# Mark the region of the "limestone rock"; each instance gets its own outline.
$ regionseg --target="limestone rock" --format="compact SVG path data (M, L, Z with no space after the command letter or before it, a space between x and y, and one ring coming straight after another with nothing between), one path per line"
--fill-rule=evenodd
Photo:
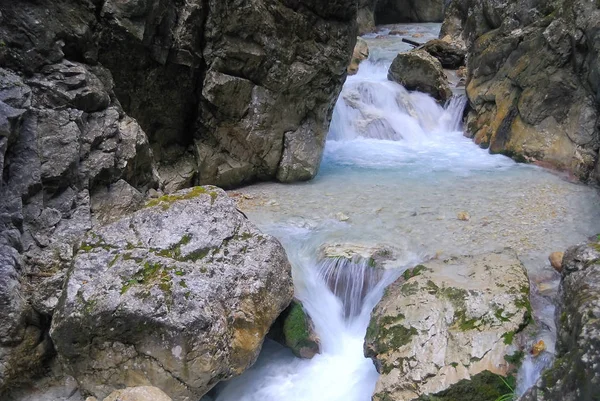
M353 75L357 73L359 68L360 63L364 60L368 59L369 54L369 50L367 42L363 38L358 37L353 53L350 64L347 70L349 75Z
M530 319L529 282L524 268L513 252L503 252L430 261L407 272L387 289L382 299L373 311L365 342L365 355L372 358L381 375L375 390L374 400L404 400L442 391L462 379L467 379L485 370L505 376L510 367L504 357L514 353L513 337L527 325Z
M0 185L0 257L3 272L0 281L0 320L4 329L0 329L0 394L8 385L13 386L39 370L43 361L53 353L47 333L51 316L58 301L64 278L64 271L72 260L74 242L92 226L90 192L97 206L98 195L115 183L134 192L156 185L157 179L148 140L136 121L123 114L113 96L110 73L102 68L63 60L54 64L48 64L26 78L0 67L0 150L4 173Z
M219 381L238 375L254 363L271 324L292 299L291 269L282 246L272 237L262 234L236 210L234 202L216 187L198 187L148 201L143 209L106 226L96 228L88 234L76 253L62 296L53 317L50 333L60 360L66 370L76 378L84 390L101 399L116 389L128 386L152 385L160 388L176 401L198 399Z
M121 390L114 391L102 401L172 401L172 399L159 389L155 387L147 386L141 386L139 387L131 387Z
M593 2L578 0L574 2L541 0L533 3L492 0L476 1L472 0L462 1L454 0L448 6L441 34L466 43L469 50L467 93L472 109L468 117L468 136L493 153L502 153L521 162L533 162L548 167L569 172L581 180L598 179L597 157L600 129L597 122L600 117L598 106L600 83L597 73L598 49L597 33L600 26L600 10Z
M424 50L413 50L413 51L398 54L392 63L388 72L388 79L396 82L402 85L408 90L415 90L429 94L436 99L440 101L445 101L450 98L452 94L449 85L448 80L444 73L440 62Z
M600 254L598 242L571 247L566 251L564 256L561 282L559 288L559 303L556 313L558 339L556 358L552 366L545 371L539 381L520 400L525 401L560 400L568 401L583 400L593 400L600 391Z
M349 243L327 243L322 245L319 251L321 260L326 259L343 259L357 263L363 261L370 266L380 268L392 267L387 264L392 264L396 257L396 252L388 246L382 245L369 245Z
M421 48L437 59L441 63L443 68L453 69L457 69L465 64L466 49L457 46L440 39L434 39L425 43Z

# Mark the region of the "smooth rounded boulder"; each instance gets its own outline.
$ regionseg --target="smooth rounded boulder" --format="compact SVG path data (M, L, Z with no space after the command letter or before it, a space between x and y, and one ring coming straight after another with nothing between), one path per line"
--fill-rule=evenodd
M265 336L274 320L289 304L293 295L291 269L284 250L278 241L256 229L236 208L232 199L217 187L196 187L149 201L140 211L90 232L77 251L54 316L50 333L60 360L67 371L76 378L83 390L101 399L120 388L151 385L159 388L176 401L197 400L218 382L238 375L255 362Z
M440 62L424 50L414 50L406 53L401 53L396 56L391 65L388 72L388 79L404 86L407 90L427 93L439 101L447 101L452 95L447 77L444 73Z

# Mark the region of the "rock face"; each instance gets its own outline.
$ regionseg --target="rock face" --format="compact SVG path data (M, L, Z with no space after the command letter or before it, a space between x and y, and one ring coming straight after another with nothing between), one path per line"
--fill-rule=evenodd
M367 42L363 38L358 37L353 53L352 58L350 64L347 69L348 75L353 75L357 73L359 68L359 64L364 60L368 59L369 55L369 50Z
M375 30L375 25L405 22L441 22L444 17L445 0L358 0L358 8L357 21L360 34L371 32Z
M388 24L402 22L442 22L444 15L444 0L378 0L375 9L375 20L377 24Z
M456 1L448 7L441 36L449 35L465 41L469 49L467 94L472 108L468 118L468 131L475 141L495 153L504 153L520 161L538 162L559 169L568 171L583 180L599 176L595 168L598 150L600 85L598 32L600 28L600 10L596 2L583 0L569 1L564 0L554 1L550 0L505 2L492 0L478 1Z
M241 6L236 1L192 0L184 2L152 1L41 0L22 2L0 1L0 243L0 399L5 388L37 371L52 349L47 332L65 279L65 269L72 264L74 242L93 226L109 223L139 208L148 194L170 193L202 182L231 186L255 180L279 179L285 182L310 178L317 172L333 106L343 83L356 35L356 1L334 0L323 6L313 0L257 1Z
M440 62L424 50L413 50L413 51L398 54L392 63L388 72L388 79L396 82L402 85L408 90L414 90L430 94L433 97L440 101L445 101L450 98L452 94L449 85L448 80L444 73Z
M556 313L558 333L556 358L553 365L544 372L538 383L521 398L522 401L562 400L566 401L585 400L594 400L600 392L600 251L598 243L590 243L569 248L565 253L562 265L562 275L559 291L560 300Z
M421 395L437 393L457 382L487 370L504 376L511 367L504 357L515 354L516 346L512 344L515 334L523 330L530 320L529 283L524 267L512 252L505 252L432 261L408 271L387 289L382 299L373 311L365 342L365 355L372 358L381 375L377 384L373 401L414 399Z
M92 226L91 209L101 191L107 200L118 198L123 207L131 206L121 196L124 190L142 198L141 192L158 184L151 150L146 136L135 120L127 116L114 98L111 75L106 69L63 60L58 63L45 66L29 77L23 78L6 69L0 69L0 168L3 172L0 194L0 299L0 394L8 383L19 380L36 371L45 357L52 352L47 332L51 314L57 302L64 275L63 268L69 265L73 255L72 243ZM118 215L118 209L111 209L112 216Z
M101 399L116 389L128 386L155 385L177 401L198 399L219 381L238 375L255 361L269 327L292 299L291 269L282 246L273 238L262 234L247 221L223 191L215 187L198 187L152 200L141 210L114 223L92 230L79 247L52 322L50 334L61 362L86 391Z
M193 0L180 4L171 2L66 0L60 1L43 0L24 4L4 1L0 6L1 19L0 30L0 66L28 74L39 72L45 66L67 59L93 65L100 63L114 75L116 97L127 113L136 118L147 134L159 164L160 172L165 171L165 182L173 190L199 182L231 187L249 181L273 179L292 181L312 178L317 173L334 103L341 89L356 36L356 0L335 0L323 5L313 0L257 1L242 6L233 0ZM171 169L176 163L186 167L185 178L181 179Z

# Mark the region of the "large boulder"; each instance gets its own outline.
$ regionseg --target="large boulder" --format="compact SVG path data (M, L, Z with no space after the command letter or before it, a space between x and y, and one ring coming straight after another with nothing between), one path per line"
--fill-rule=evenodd
M444 73L440 62L424 50L415 50L405 53L400 53L396 56L391 65L388 72L388 79L396 82L402 85L408 90L413 90L423 92L429 94L436 99L440 101L446 101L451 97L452 93L450 89L448 79Z
M66 371L77 379L82 389L101 399L117 389L127 386L154 385L177 401L197 400L218 382L238 375L254 363L271 324L290 302L293 294L291 268L281 245L273 238L260 232L236 209L233 201L217 187L198 187L149 201L143 209L111 224L91 230L79 247L52 322L50 334L59 357Z
M522 397L521 401L562 401L593 400L600 392L600 244L594 242L569 248L565 253L562 263L562 275L559 290L559 304L556 312L558 335L556 358L552 366L545 371L537 384Z
M511 365L505 358L514 355L518 348L514 343L516 334L522 331L530 321L529 282L524 268L513 252L506 251L499 253L450 258L445 260L433 260L408 271L387 289L382 299L372 313L365 341L365 355L372 358L381 376L377 383L373 401L397 401L417 398L421 395L437 393L464 379L468 379L486 370L499 375L506 375Z
M552 1L547 0L510 2L494 0L474 1L457 1L448 7L441 35L464 41L469 49L467 94L471 105L468 121L468 133L477 143L495 153L503 153L519 161L534 162L568 172L582 180L599 177L600 168L595 169L599 145L599 121L600 81L598 77L598 32L600 28L600 10L594 2L579 0L573 2L564 0Z

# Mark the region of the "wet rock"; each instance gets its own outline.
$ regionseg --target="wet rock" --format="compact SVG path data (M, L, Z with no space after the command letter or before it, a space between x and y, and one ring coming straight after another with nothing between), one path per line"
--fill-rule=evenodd
M465 42L469 50L469 61L467 93L472 108L468 117L468 136L493 153L502 153L520 162L535 162L554 169L566 171L582 180L597 179L596 171L599 128L597 122L600 115L598 107L600 80L588 78L595 76L593 67L598 59L597 46L588 47L586 43L597 43L597 32L600 26L600 10L591 2L579 0L569 3L563 0L553 2L544 0L533 3L488 0L470 1L452 1L448 7L441 34Z
M357 73L359 68L359 64L364 60L368 59L369 53L369 49L366 41L362 38L358 37L353 53L350 64L348 67L348 75L353 75Z
M600 254L598 242L570 247L564 254L562 275L559 290L559 303L556 313L557 333L556 358L553 363L542 375L538 382L520 400L525 401L558 400L572 401L579 400L593 400L596 394L600 394Z
M440 39L434 39L425 43L421 48L437 59L441 64L443 68L453 69L457 69L465 64L466 49L464 49Z
M292 299L291 269L282 246L272 237L262 234L236 210L234 202L216 187L197 187L149 201L143 209L106 226L96 228L88 234L76 253L62 296L53 317L50 334L63 367L77 379L83 389L100 399L117 389L128 386L153 385L160 388L176 401L200 397L219 381L238 375L254 363L271 324Z
M305 311L300 301L294 300L286 310L282 313L283 323L283 332L285 345L290 348L295 355L301 358L310 359L320 352L320 341L318 336L315 332L312 320Z
M138 387L129 387L125 389L115 391L102 401L172 401L171 397L167 396L163 391L155 387L147 386L142 386Z
M551 265L556 271L560 273L562 270L562 265L564 254L563 252L554 252L550 254L549 259Z
M356 263L363 262L372 267L381 268L386 268L387 264L392 264L396 257L396 252L389 247L384 245L368 245L348 243L334 243L330 244L325 244L320 248L319 252L321 260L330 259L344 259Z
M448 80L444 73L440 62L424 50L413 50L413 51L398 54L392 63L388 72L388 79L396 82L404 86L407 90L425 92L440 101L445 101L450 98L452 94L449 85Z
M486 370L498 375L506 375L511 366L504 356L511 356L518 350L513 342L515 335L523 330L530 321L529 282L524 268L511 250L502 252L473 256L456 257L444 260L433 260L408 271L387 289L382 299L372 313L365 341L365 355L372 358L381 375L375 390L374 400L401 400L417 398L421 395L438 393L463 379L468 379Z

